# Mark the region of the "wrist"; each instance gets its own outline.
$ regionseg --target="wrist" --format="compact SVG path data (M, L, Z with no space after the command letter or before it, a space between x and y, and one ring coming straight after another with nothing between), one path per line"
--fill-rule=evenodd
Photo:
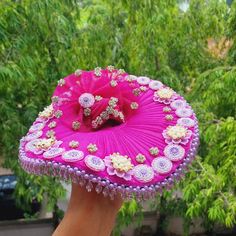
M103 236L107 236L111 233L114 226L116 215L122 204L121 198L116 197L113 201L105 197L101 194L98 194L94 191L88 193L85 188L81 188L78 184L72 184L72 190L71 197L68 208L63 219L61 223L56 230L53 236L64 236L68 235L73 236L79 235L88 236L92 235Z
M123 202L121 198L122 197L116 196L114 200L112 200L108 197L104 197L103 194L99 194L94 190L90 191L92 192L87 192L86 188L81 187L78 185L73 183L72 186L71 200L70 198L69 208L70 207L74 208L72 209L82 210L83 207L85 210L89 208L96 210L96 209L99 210L99 213L106 213L105 211L109 212L110 213L117 213L120 208L121 207Z

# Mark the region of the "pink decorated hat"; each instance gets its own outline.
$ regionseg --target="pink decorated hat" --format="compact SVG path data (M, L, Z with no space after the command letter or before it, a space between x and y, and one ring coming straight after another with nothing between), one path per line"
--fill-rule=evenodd
M78 70L73 74L59 80L56 88L52 97L52 103L41 112L30 128L26 136L21 139L19 160L22 166L27 172L39 175L49 175L72 181L86 187L88 191L95 189L97 193L101 192L106 196L113 198L115 194L119 194L126 199L133 197L140 199L147 199L166 188L170 188L176 181L180 179L195 155L199 141L197 119L189 104L177 93L157 80L152 80L148 77L129 75L123 70L118 70L109 65L106 69L96 68L91 71Z

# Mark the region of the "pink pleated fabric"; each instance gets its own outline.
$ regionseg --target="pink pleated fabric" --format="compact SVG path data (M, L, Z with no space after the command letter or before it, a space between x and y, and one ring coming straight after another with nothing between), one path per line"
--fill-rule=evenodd
M21 139L19 159L22 167L30 173L55 176L65 180L70 180L85 186L89 192L94 188L98 193L102 192L106 196L113 198L115 194L119 194L124 198L131 198L146 199L154 196L164 188L170 188L176 180L179 180L196 154L198 143L198 128L196 116L188 103L177 93L157 80L152 80L147 77L130 75L109 65L106 69L97 68L91 71L78 70L74 73L64 78L60 79L52 97L52 103L41 112L30 128L28 133Z

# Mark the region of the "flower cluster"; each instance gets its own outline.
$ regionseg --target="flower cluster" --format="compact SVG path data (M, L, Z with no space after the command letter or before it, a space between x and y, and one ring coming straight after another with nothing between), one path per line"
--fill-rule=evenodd
M184 144L184 145L188 143L188 141L192 134L192 131L180 125L176 125L174 126L168 126L163 132L163 136L165 139L166 143Z
M54 136L49 138L43 138L35 139L27 143L25 147L27 151L29 151L35 154L41 154L46 151L50 149L51 148L57 148L61 145L62 141L57 141Z
M39 112L39 117L44 119L48 119L53 117L53 114L54 112L52 104L48 105L50 106L45 107L43 111L41 112Z
M153 99L154 101L166 104L170 104L175 98L175 92L171 89L167 87L164 87L154 92L154 96Z
M118 98L114 97L112 97L109 99L108 106L107 105L106 110L102 111L93 121L92 119L92 127L96 129L97 128L103 124L106 120L110 119L111 116L115 117L120 119L120 121L124 122L124 116L123 112L118 110L118 108L116 108L118 102Z
M131 171L133 167L133 164L131 163L131 159L118 153L114 153L110 155L105 157L104 161L106 166L107 166L107 171L109 175L116 175L121 178L123 178L126 180L130 180L131 178Z

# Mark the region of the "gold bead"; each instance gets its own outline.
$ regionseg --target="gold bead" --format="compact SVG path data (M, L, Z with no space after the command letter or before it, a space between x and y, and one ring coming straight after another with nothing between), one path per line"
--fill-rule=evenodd
M163 112L167 113L171 111L171 108L167 106L166 105L163 109Z
M76 77L77 76L80 76L82 73L83 72L79 69L78 68L75 72Z
M61 86L65 85L65 83L66 83L64 79L60 79L58 82L58 85Z
M150 154L154 156L157 156L159 152L159 151L158 147L151 147L149 150Z
M102 73L101 72L101 68L100 67L96 67L94 70L94 74L98 77L100 77Z
M168 122L169 121L173 120L173 116L171 115L166 115L165 118Z
M55 128L57 123L55 122L57 121L53 121L49 123L48 126L50 128Z
M84 110L84 114L85 116L89 116L91 113L91 109L89 108L85 108Z
M135 158L138 163L144 163L146 159L144 155L140 153L138 154L137 155Z
M133 93L135 96L139 96L141 92L142 91L138 88L134 88L136 89L133 89Z
M138 109L138 105L139 106L137 102L132 102L130 105L131 109Z
M117 85L117 81L113 80L111 80L110 83L111 87L116 87Z
M125 70L123 69L119 69L118 71L118 75L124 74L125 72Z
M98 101L102 100L102 96L98 95L96 95L95 98L96 101Z
M73 120L72 125L73 130L78 130L80 128L81 124L79 121L74 121Z
M79 142L74 140L73 140L69 142L69 146L72 148L77 148L79 146Z
M46 132L46 136L49 138L53 138L55 135L55 131L51 130L50 130Z
M108 71L112 72L114 70L114 66L110 65L108 66L107 67Z
M98 149L96 144L93 144L91 143L87 146L87 150L91 153L93 153L97 151Z
M63 114L64 113L60 110L57 110L55 113L55 117L58 118L60 118Z
M57 103L59 101L59 97L57 96L53 96L51 99L51 100L53 103Z

